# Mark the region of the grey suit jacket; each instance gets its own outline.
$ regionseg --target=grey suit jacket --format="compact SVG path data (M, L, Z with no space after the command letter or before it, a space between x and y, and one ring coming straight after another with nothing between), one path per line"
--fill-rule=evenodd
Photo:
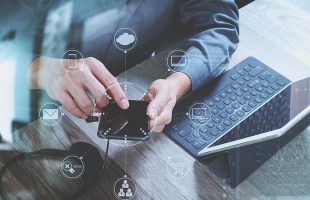
M238 10L237 6L233 0L129 0L123 1L118 4L91 18L85 22L83 31L82 52L88 56L92 56L102 61L111 72L116 75L124 69L124 53L117 49L113 43L114 33L119 29L125 27L129 27L136 32L138 38L136 47L132 51L128 52L127 59L127 66L132 66L148 58L152 52L162 49L179 40L186 38L186 53L192 57L190 64L183 72L189 76L192 82L192 89L195 90L223 72L226 68L232 54L236 49L239 41L238 14Z

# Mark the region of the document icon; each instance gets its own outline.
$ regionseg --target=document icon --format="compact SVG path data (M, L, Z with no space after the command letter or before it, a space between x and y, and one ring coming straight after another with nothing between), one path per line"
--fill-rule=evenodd
M58 109L43 109L43 117L41 117L45 120L58 120L58 116L59 112L58 114Z

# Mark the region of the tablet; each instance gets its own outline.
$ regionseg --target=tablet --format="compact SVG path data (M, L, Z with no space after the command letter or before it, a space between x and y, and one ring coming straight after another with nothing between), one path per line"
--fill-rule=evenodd
M199 152L197 156L203 156L229 150L230 149L236 148L264 141L280 137L283 135L295 125L310 114L310 77L291 83L291 85L285 89L287 91L290 98L289 106L289 110L287 118L288 118L287 123L283 126L281 128L249 137L221 144L208 147Z

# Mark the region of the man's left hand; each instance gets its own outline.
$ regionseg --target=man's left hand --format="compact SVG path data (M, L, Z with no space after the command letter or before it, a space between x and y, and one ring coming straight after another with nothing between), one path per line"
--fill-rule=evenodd
M172 75L166 79L159 79L153 82L148 90L147 94L144 98L144 100L150 102L150 103L147 109L147 115L149 116L150 120L151 132L160 132L164 129L165 125L169 124L172 119L172 112L177 100L189 91L191 86L191 83L189 79L185 74L181 73L177 73Z

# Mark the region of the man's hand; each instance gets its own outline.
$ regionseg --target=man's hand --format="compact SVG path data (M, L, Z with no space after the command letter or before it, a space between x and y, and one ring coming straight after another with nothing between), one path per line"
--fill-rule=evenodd
M153 82L150 87L144 99L146 101L150 102L150 103L147 109L147 115L149 116L150 120L151 131L156 132L160 132L164 129L165 125L169 124L172 119L172 112L177 100L184 95L190 90L191 86L191 82L189 78L184 74L179 72L172 75L166 79L160 79Z
M71 113L77 117L82 118L87 118L87 116L93 113L95 109L89 95L91 95L96 101L96 106L100 108L105 107L108 103L107 91L122 109L126 109L130 106L126 96L115 77L111 74L101 62L94 58L79 59L76 67L78 70L73 72L67 71L64 68L60 59L55 59L43 57L39 57L33 62L31 80L33 82L37 81L36 85L38 88L45 89L51 98L58 101Z

